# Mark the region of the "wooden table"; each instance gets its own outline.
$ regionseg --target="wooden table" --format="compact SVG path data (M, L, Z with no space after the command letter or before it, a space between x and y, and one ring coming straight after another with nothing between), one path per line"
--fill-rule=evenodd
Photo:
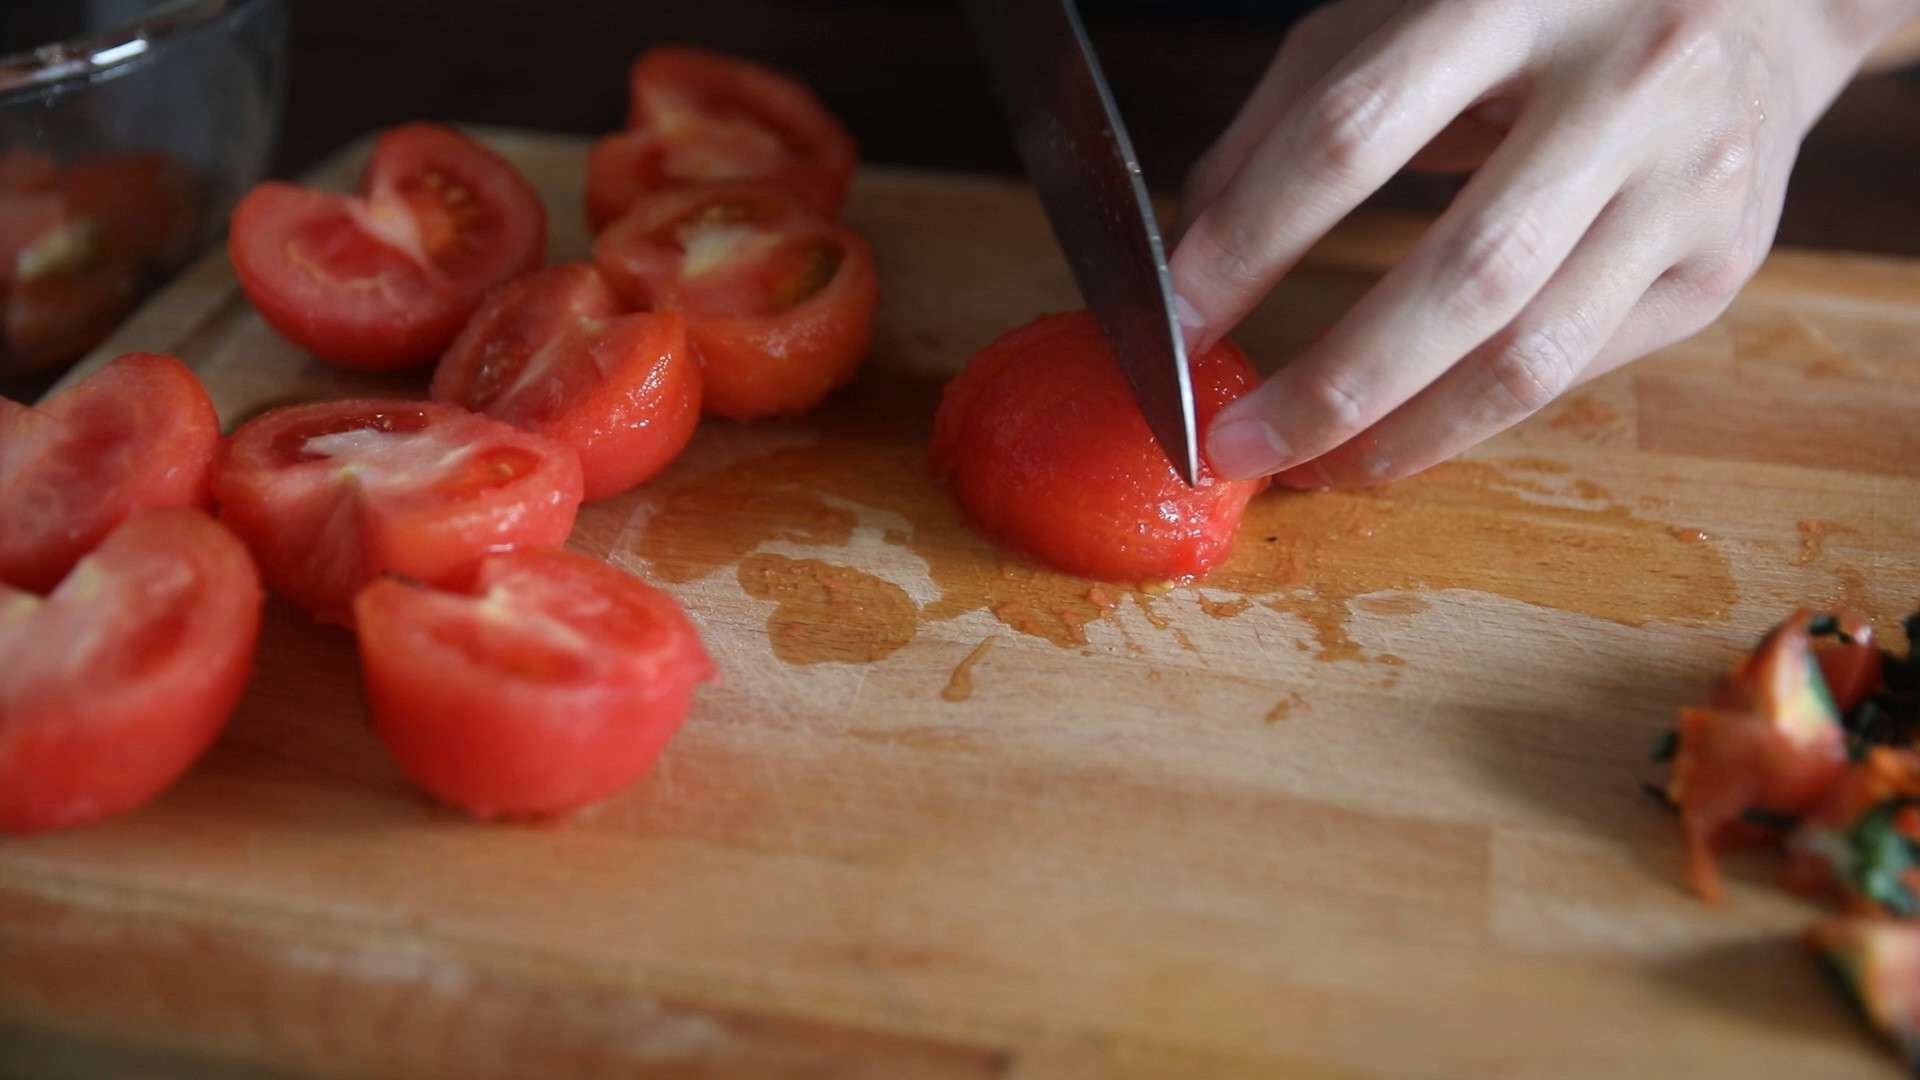
M876 245L885 291L875 351L861 382L812 419L751 427L710 423L667 476L583 512L573 545L674 589L695 615L723 672L647 780L561 827L480 826L410 791L364 723L349 637L272 605L254 683L224 739L183 783L148 808L105 825L0 845L0 1062L43 1075L100 1039L297 1073L407 1077L644 1076L916 1077L1898 1075L1792 940L1815 912L1776 891L1765 859L1733 860L1730 905L1713 911L1683 891L1675 825L1639 788L1654 735L1760 632L1796 604L1846 604L1889 622L1920 596L1920 267L1900 261L1782 252L1709 332L1583 390L1458 462L1375 493L1264 496L1252 510L1232 563L1195 589L1111 594L996 554L925 478L923 445L937 380L998 332L1077 297L1030 194L1004 182L877 168L860 177L847 215ZM420 379L363 380L309 362L263 326L215 255L143 312L105 349L173 349L200 370L228 424L275 403L354 390L418 393ZM1338 313L1409 242L1417 221L1371 218L1340 231L1253 318L1240 340L1271 365ZM550 199L556 258L582 254L577 140L494 134ZM359 149L325 169L324 182L345 182Z

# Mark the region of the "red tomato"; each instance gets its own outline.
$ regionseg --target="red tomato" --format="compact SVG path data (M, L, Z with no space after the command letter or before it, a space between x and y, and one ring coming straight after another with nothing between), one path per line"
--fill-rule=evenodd
M1824 680L1840 713L1844 716L1879 688L1882 676L1883 654L1869 639L1850 643L1839 643L1817 649L1816 654Z
M264 318L286 337L322 359L357 368L388 369L429 361L445 349L489 289L542 263L547 222L540 198L507 160L449 128L415 123L382 133L358 195L347 196L275 182L259 185L240 202L232 217L229 253L242 287Z
M1802 610L1772 630L1755 651L1718 682L1710 706L1681 710L1678 748L1667 793L1679 809L1689 852L1691 884L1704 899L1717 902L1722 892L1713 852L1719 833L1749 810L1796 816L1815 806L1841 777L1847 766L1845 735L1830 695L1820 680L1809 635L1812 613Z
M103 252L84 267L16 280L6 292L0 328L5 333L0 353L0 373L29 374L68 366L103 341L133 308L138 298L139 268L125 255Z
M595 261L618 293L636 307L685 314L688 338L703 367L703 407L707 413L741 421L807 411L854 375L870 344L878 290L871 250L859 235L814 213L787 194L772 188L734 187L667 192L642 199L595 243Z
M701 382L698 366L687 350L684 321L674 313L627 315L600 273L591 264L570 263L540 271L503 286L488 298L442 360L433 380L432 397L488 414L571 447L580 455L586 499L599 499L633 487L654 476L684 449L699 420Z
M345 621L356 592L384 573L400 574L437 585L457 580L488 554L524 547L558 547L568 536L582 495L580 468L576 454L541 437L445 403L351 398L272 410L236 430L216 465L213 486L222 518L250 547L269 585L325 621Z
M123 520L143 509L205 505L209 471L219 438L218 416L197 377L176 358L152 354L129 354L116 360L41 406L30 408L1 400L0 446L0 581L38 592L53 588L77 561Z
M712 677L712 666L692 625L672 597L598 561L568 552L526 552L488 558L464 592L441 592L388 579L368 587L354 602L364 676L376 729L406 773L434 796L480 817L561 812L608 796L644 773L680 725L695 685Z
M628 131L605 138L590 153L587 192L588 218L596 232L623 214L640 195L661 189L747 182L782 187L828 218L839 214L857 159L856 142L806 87L766 67L700 49L661 46L645 53L634 65L630 77L631 107Z
M0 832L32 832L91 821L138 806L168 786L211 744L243 691L257 638L263 598L259 578L243 547L232 535L198 510L172 509L145 512L122 523L45 598L0 586L0 768Z
M1154 438L1099 326L1088 312L1079 311L1043 317L998 339L970 359L965 370L945 387L929 454L935 475L951 485L963 509L986 533L1067 572L1121 582L1194 579L1227 558L1246 506L1262 482L1219 480L1203 460L1199 484L1188 488ZM1220 409L1255 385L1255 375L1239 348L1225 341L1192 360L1194 394L1201 431Z

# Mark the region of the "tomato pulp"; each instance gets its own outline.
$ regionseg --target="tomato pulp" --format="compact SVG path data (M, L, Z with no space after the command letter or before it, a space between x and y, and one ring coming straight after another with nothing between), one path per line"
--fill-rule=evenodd
M168 509L140 513L121 524L45 598L0 585L0 756L0 832L31 832L88 822L138 806L168 786L213 742L243 690L258 634L263 596L257 572L239 541L199 510Z
M242 287L262 316L284 336L322 359L353 367L384 370L430 361L448 345L489 289L542 263L546 245L546 212L536 193L507 160L449 128L414 123L388 130L379 137L359 194L348 196L276 182L259 185L240 202L232 216L229 253Z
M198 378L178 359L155 354L127 354L42 405L33 408L0 399L0 561L0 582L45 592L120 522L142 509L205 505L209 472L219 438L218 416Z
M854 375L869 349L879 287L870 248L858 234L815 213L786 192L764 187L728 187L659 193L641 199L595 242L595 261L621 298L641 309L678 312L686 318L688 338L702 365L702 402L706 413L741 421L805 412Z
M355 593L382 574L393 573L436 584L458 580L488 554L523 547L558 547L568 535L583 491L578 456L547 439L446 403L351 398L272 410L235 431L216 465L213 486L222 519L247 543L269 586L326 621L345 621Z
M696 48L668 46L651 49L637 60L630 73L629 130L602 139L590 152L587 197L588 222L596 233L624 213L639 196L662 189L748 182L783 188L828 218L838 214L857 162L857 143L806 86L761 65Z
M1103 334L1089 312L1047 315L998 339L971 358L965 370L944 388L929 457L936 476L950 484L962 507L979 528L999 540L1067 572L1118 582L1194 579L1227 558L1246 506L1262 482L1219 480L1203 459L1198 483L1189 488L1154 438ZM1202 431L1220 409L1255 385L1255 374L1238 347L1225 340L1190 362L1198 424Z
M561 812L608 796L645 772L681 724L695 686L711 677L712 666L692 624L672 598L622 571L570 552L527 551L487 558L464 590L448 592L383 579L360 594L355 605L364 677L377 731L407 774L431 794L478 817Z
M505 285L488 298L442 360L433 379L432 397L480 411L573 448L580 457L586 499L599 499L630 488L654 476L685 448L700 418L701 374L687 347L684 321L675 313L626 314L602 276L591 264L574 263L548 268Z

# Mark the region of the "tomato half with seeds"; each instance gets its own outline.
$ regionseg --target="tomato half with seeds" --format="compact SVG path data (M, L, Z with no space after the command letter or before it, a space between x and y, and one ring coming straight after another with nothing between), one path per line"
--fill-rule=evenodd
M234 707L249 676L264 597L255 568L238 540L199 510L171 509L145 512L124 521L46 597L0 585L0 831L23 833L81 824L134 808L169 786L209 747Z
M572 263L541 270L503 286L488 298L438 365L431 396L487 414L571 447L580 457L586 499L601 499L647 481L678 456L693 435L700 413L700 370L688 351L683 319L674 313L628 313L592 264Z
M1228 556L1249 499L1263 487L1260 481L1230 481L1217 478L1203 458L1198 484L1189 488L1154 438L1105 337L1090 312L1078 311L1044 316L1001 337L970 358L965 370L945 387L937 413L929 458L936 477L947 483L974 524L994 538L1067 572L1118 582L1183 581L1199 577ZM1237 345L1224 341L1190 361L1199 429L1222 408L1255 385L1256 375Z
M446 403L350 398L275 409L245 424L232 435L215 467L213 488L222 520L246 542L270 587L326 621L345 621L358 591L383 574L396 574L435 584L457 581L489 554L525 547L558 547L570 531L583 492L577 454L547 439Z
M807 87L762 65L697 48L670 46L654 48L641 56L631 69L629 130L602 139L589 154L587 204L590 225L596 232L623 214L639 196L662 189L752 182L784 189L826 217L838 215L857 161L857 144Z
M742 421L806 412L854 376L870 345L879 290L871 249L856 232L819 216L785 192L759 186L659 193L642 199L595 243L595 262L625 301L641 309L680 312L703 371L703 409L709 414Z
M571 552L526 552L489 557L461 591L441 591L386 579L367 588L355 602L362 666L376 730L407 774L434 796L479 817L557 813L604 798L643 775L681 724L696 686L712 677L712 665L692 624L673 598L621 570Z
M430 361L444 350L489 289L541 264L546 246L546 213L538 196L508 160L449 128L415 123L382 133L357 195L343 195L273 181L256 187L235 207L228 251L243 289L264 318L285 337L322 359L355 368L392 369Z
M176 358L155 354L127 354L37 407L0 402L0 582L45 592L120 522L143 509L206 504L209 472L220 436L217 414L198 377Z

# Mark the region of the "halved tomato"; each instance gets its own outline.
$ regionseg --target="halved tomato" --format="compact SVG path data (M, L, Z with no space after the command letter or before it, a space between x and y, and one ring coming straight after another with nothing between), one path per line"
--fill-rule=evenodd
M1154 438L1099 326L1089 312L1079 311L1044 316L997 339L970 359L965 370L946 386L936 417L929 458L936 476L951 485L964 511L986 533L1067 572L1120 582L1183 581L1198 577L1227 557L1249 499L1263 487L1260 481L1221 481L1203 459L1199 483L1189 488ZM1238 347L1225 340L1191 360L1197 419L1202 430L1218 410L1254 386L1256 375Z
M698 424L700 404L700 370L687 349L684 321L676 314L627 314L599 272L589 263L569 263L536 272L501 287L486 300L436 369L431 396L488 414L571 447L580 455L586 499L600 499L640 484L660 471L683 450Z
M558 547L570 531L582 493L578 455L544 438L446 403L352 398L274 409L235 431L215 467L213 487L222 520L248 544L269 586L326 621L345 621L357 591L383 574L393 573L436 584L456 582L488 554L524 547Z
M870 247L857 233L817 215L785 192L762 186L663 192L642 199L595 243L595 261L619 295L641 309L680 312L687 318L687 335L703 367L703 409L709 414L743 421L807 411L855 374L870 345L879 291Z
M381 134L358 195L348 196L275 182L259 185L235 207L228 250L243 289L262 315L280 333L322 359L352 367L386 369L427 362L444 350L489 289L542 263L546 247L546 212L537 194L506 159L449 128L413 123Z
M430 793L477 816L554 813L611 795L644 773L680 726L695 686L711 677L713 668L694 628L672 597L596 560L566 552L518 552L486 559L463 592L436 591L388 579L368 587L354 602L362 665L376 729L406 773Z
M37 408L0 400L0 555L0 581L37 592L51 589L81 557L122 521L142 509L206 504L208 475L219 438L218 416L198 378L179 359L155 354L127 354Z
M766 67L701 49L669 46L651 49L637 60L630 73L631 106L628 131L601 140L590 153L586 208L591 226L596 232L623 214L640 195L661 189L747 182L782 187L828 218L838 215L857 161L857 143L807 87Z
M239 698L249 673L260 623L263 595L255 569L239 541L199 510L171 509L145 512L122 523L45 598L0 586L0 756L0 832L33 832L96 820L140 805L174 782L213 741Z

